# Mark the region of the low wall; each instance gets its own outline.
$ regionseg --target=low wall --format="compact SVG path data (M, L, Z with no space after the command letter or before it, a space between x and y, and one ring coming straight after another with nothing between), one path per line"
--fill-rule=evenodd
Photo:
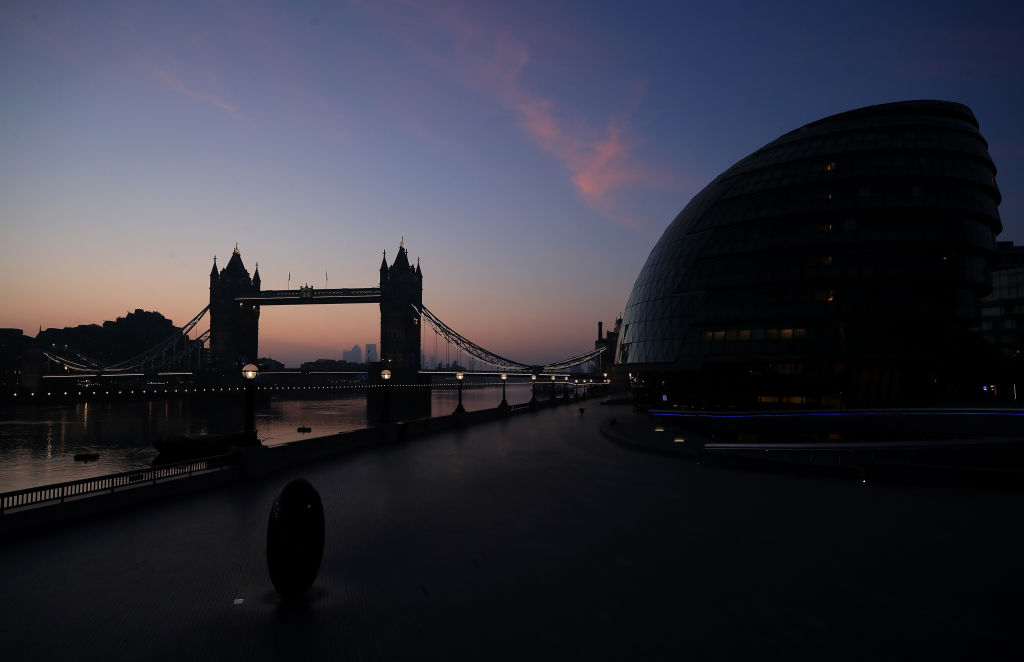
M98 516L114 511L140 506L164 499L185 496L199 491L227 485L239 479L241 471L237 465L196 475L169 480L152 484L143 484L108 493L92 494L73 499L6 512L0 518L0 538L28 533L34 530L40 531L56 526Z

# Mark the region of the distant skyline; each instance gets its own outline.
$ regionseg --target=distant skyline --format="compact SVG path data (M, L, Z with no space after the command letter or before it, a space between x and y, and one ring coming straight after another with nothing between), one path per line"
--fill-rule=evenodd
M1024 241L1024 45L1024 7L1014 2L707 3L659 2L312 2L52 3L14 0L0 6L0 326L26 330L102 322L138 308L157 310L181 326L206 305L213 255L223 267L236 243L251 274L258 261L264 289L301 285L374 286L383 250L391 262L403 236L411 259L422 258L425 304L461 333L493 351L529 363L548 363L592 348L598 319L608 327L624 308L634 280L660 234L691 197L732 164L787 131L825 116L865 105L932 97L965 103L975 112L998 170L1004 240ZM264 307L260 324L260 353L292 365L317 358L340 358L342 347L380 341L377 305Z

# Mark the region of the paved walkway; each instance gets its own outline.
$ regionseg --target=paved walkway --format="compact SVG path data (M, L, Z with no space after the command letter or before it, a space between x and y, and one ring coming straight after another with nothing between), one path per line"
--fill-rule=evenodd
M796 656L823 659L970 659L1019 656L1024 547L1019 533L1024 493L1016 491L873 485L835 478L786 475L703 466L685 458L648 453L614 444L598 432L600 418L629 416L628 408L607 408L591 402L582 418L574 407L553 409L348 456L291 473L118 513L5 544L0 553L0 656L5 660L84 659L222 660L435 658L440 659L790 659ZM323 496L327 520L326 554L318 579L302 603L283 605L268 580L264 551L267 517L276 492L294 475L308 478Z

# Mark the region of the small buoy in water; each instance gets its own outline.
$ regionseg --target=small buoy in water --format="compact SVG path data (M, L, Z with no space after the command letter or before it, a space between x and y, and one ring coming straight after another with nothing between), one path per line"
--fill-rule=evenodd
M90 461L99 459L99 453L79 453L74 456L74 461Z

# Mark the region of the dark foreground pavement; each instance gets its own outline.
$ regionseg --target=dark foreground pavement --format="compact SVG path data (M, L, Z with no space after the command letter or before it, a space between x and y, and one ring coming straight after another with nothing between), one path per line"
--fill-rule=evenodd
M5 660L86 659L500 659L553 658L586 659L971 659L1020 656L1024 585L1021 533L1024 491L863 484L853 480L726 469L618 446L599 435L600 417L628 413L590 404L581 418L574 408L553 409L357 454L274 477L122 512L3 544L0 554L0 658ZM303 601L284 605L269 583L264 551L267 520L275 494L293 476L303 476L321 491L327 519L325 555L318 579Z

